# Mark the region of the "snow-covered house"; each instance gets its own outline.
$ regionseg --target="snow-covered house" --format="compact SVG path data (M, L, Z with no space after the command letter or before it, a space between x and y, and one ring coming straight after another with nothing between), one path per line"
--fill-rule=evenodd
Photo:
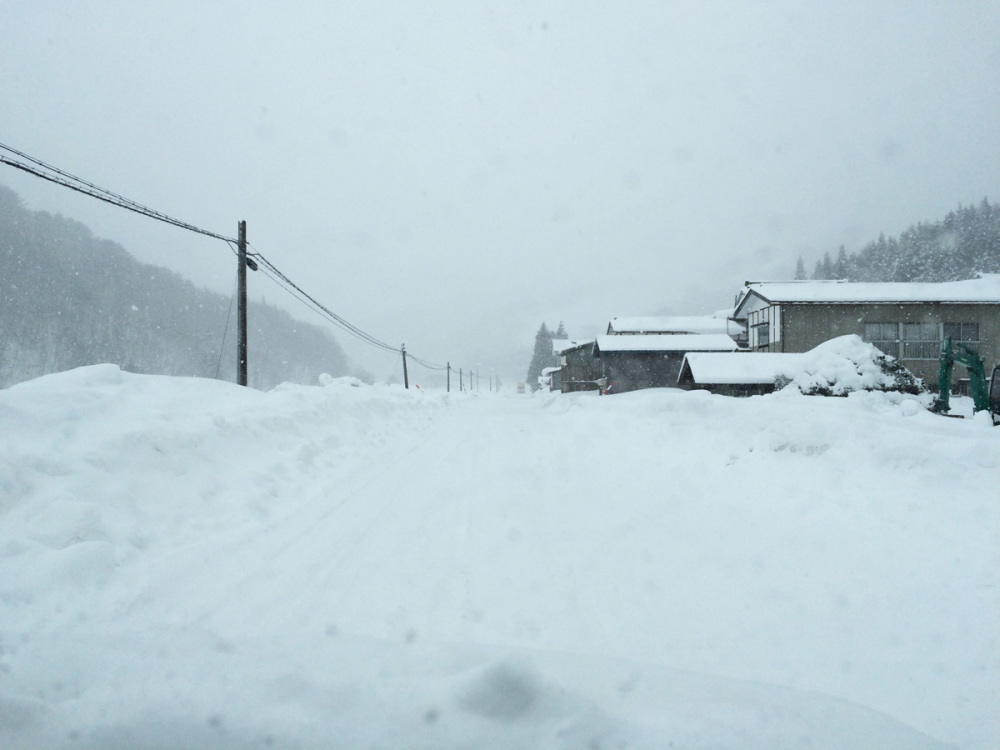
M856 334L902 362L910 371L931 386L935 385L941 343L945 337L975 347L984 358L988 367L1000 357L1000 275L992 274L971 280L939 283L855 283L840 281L747 282L737 299L732 318L747 328L749 349L759 352L788 353L805 352L825 341L843 335ZM953 387L965 373L955 368Z
M542 373L538 380L540 387L547 390L554 391L561 390L561 366L553 366L551 367L543 368Z
M691 334L614 335L597 337L593 346L593 363L600 373L599 377L607 378L611 393L657 387L675 387L684 355L690 352L733 352L738 348L733 338L723 333Z
M587 340L553 340L554 351L559 358L560 368L560 389L563 393L598 389L597 381L601 376L599 363L595 363L593 355L594 339Z
M678 378L678 386L688 390L701 389L728 396L743 396L758 395L773 392L778 380L789 372L796 372L801 368L805 354L801 353L776 354L759 352L742 352L728 353L698 352L685 355Z
M690 353L684 358L678 380L679 387L687 389L704 389L721 395L746 396L769 393L779 387L790 386L803 393L829 395L845 395L851 391L864 390L895 391L917 395L920 386L907 371L888 359L877 347L852 334L835 338L821 344L807 352L797 353L742 352L730 353Z

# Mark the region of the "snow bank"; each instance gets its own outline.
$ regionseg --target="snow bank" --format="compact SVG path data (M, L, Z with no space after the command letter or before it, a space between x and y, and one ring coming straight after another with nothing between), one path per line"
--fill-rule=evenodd
M139 376L94 366L0 390L0 746L6 748L663 747L992 748L1000 738L995 699L1000 690L996 476L1000 466L1000 433L981 420L940 419L899 394L857 392L842 400L767 396L739 399L665 389L601 398L589 393L523 397L417 391L329 379L317 387L284 386L262 393L213 381Z
M873 345L863 341L858 335L847 335L832 339L799 356L791 368L787 367L782 371L783 378L779 378L778 387L787 387L807 395L830 395L841 396L856 391L893 391L917 395L925 390L922 383L915 378L894 358L888 357Z

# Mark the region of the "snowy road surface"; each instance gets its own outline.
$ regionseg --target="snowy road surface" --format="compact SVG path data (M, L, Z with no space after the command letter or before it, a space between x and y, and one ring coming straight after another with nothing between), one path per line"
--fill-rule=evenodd
M983 419L950 420L929 415L917 402L871 393L833 400L780 394L743 400L664 390L614 396L449 394L353 385L347 380L261 393L218 382L131 375L100 365L0 390L0 746L6 748L511 747L965 748L983 750L1000 744L1000 432Z

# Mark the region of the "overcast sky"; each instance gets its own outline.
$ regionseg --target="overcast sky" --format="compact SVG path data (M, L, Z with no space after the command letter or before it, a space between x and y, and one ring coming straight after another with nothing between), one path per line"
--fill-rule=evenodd
M600 333L610 317L658 313L701 314L729 306L744 279L789 278L800 255L809 270L824 251L857 250L883 232L893 236L917 221L937 220L961 204L1000 199L1000 9L996 2L596 2L432 1L263 3L6 0L0 6L0 141L191 224L231 236L245 218L251 244L331 309L379 338L428 359L523 380L538 325L564 322L574 338ZM2 166L0 181L20 194L30 208L63 213L122 245L141 260L161 264L228 296L236 267L227 245L150 221ZM250 292L313 322L321 322L259 273L250 277ZM396 366L392 358L339 336L348 352L382 379Z

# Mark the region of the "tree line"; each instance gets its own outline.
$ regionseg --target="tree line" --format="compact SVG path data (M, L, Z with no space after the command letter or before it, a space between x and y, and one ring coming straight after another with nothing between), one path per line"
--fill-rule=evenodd
M960 207L939 221L914 225L902 232L898 238L886 238L884 234L855 253L847 253L842 245L834 259L828 251L816 264L811 279L842 279L861 282L940 282L975 278L977 273L1000 273L1000 205L984 199L978 206ZM794 277L805 280L805 267L800 257Z
M0 185L0 363L0 388L49 373L97 363L115 363L129 372L214 378L235 381L235 310L229 297L198 287L167 269L137 261L119 244L94 237L85 225L58 215L28 210L15 192ZM356 374L335 339L323 328L297 321L287 313L265 303L249 301L249 386L266 389L283 382L316 383L319 374Z
M568 335L561 321L556 331L552 332L543 321L536 335L533 355L528 368L526 382L532 390L537 390L539 386L538 379L545 368L559 366L559 359L553 352L552 340L568 340Z

